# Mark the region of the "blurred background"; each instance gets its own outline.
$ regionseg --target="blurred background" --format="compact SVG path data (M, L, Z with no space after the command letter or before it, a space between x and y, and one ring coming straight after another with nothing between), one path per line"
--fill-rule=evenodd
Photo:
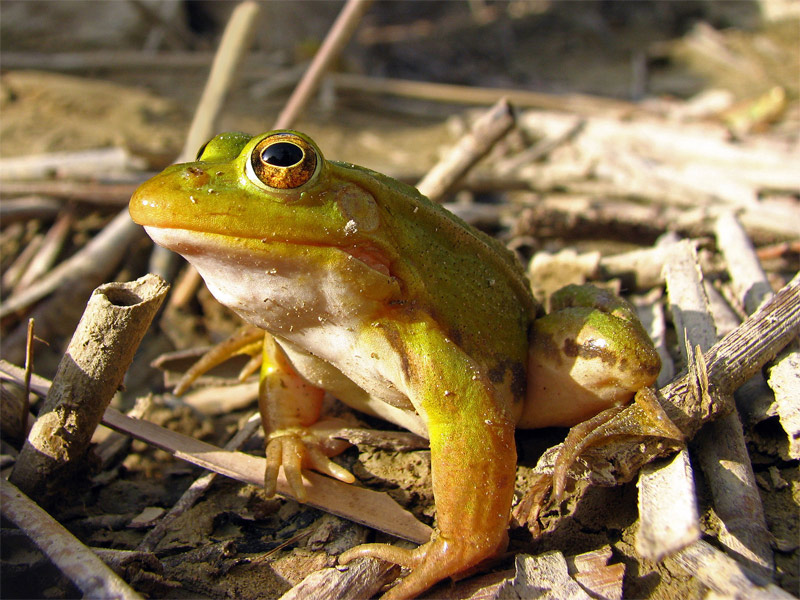
M466 1L382 1L374 3L335 67L336 72L482 87L519 89L558 94L579 93L636 101L652 98L688 99L710 89L731 93L730 103L756 98L778 85L789 100L786 128L797 126L800 3L793 0L626 1L575 2L538 0ZM210 1L67 1L3 0L0 27L0 64L4 73L0 98L0 157L120 145L158 165L175 157L202 89L216 44L235 3ZM314 136L330 158L352 161L397 175L420 173L433 162L439 145L450 140L445 121L470 104L443 96L436 102L380 95L328 83L296 126ZM251 53L228 100L218 128L258 132L268 129L344 3L335 1L269 1L262 4Z

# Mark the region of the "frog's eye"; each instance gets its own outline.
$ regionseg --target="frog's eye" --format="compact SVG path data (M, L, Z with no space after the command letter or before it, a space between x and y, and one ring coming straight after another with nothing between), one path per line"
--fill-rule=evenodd
M313 146L297 135L290 133L272 134L260 141L254 148L250 157L249 165L252 169L252 174L248 168L248 175L252 179L254 175L261 183L271 188L284 189L293 189L301 186L310 180L316 171L317 163L317 152Z

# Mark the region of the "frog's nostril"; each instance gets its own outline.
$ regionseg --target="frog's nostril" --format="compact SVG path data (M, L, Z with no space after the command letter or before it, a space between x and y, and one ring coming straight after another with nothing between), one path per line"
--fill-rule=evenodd
M210 178L207 172L202 168L195 166L187 167L184 172L183 177L189 185L196 187L201 187L207 184Z

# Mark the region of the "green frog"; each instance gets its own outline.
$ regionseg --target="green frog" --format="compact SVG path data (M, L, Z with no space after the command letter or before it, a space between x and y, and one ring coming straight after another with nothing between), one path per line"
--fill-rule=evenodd
M305 498L301 470L309 467L350 483L354 476L329 459L347 445L326 437L332 423L319 415L324 389L355 409L390 421L429 439L438 527L430 541L412 551L386 544L364 544L343 554L342 562L366 555L400 564L411 571L385 597L411 598L444 578L463 572L505 548L516 470L515 429L574 425L608 408L627 404L637 391L654 383L660 368L659 357L628 302L595 288L572 286L557 293L546 316L534 300L521 265L511 251L406 185L363 167L326 160L317 145L302 133L282 129L255 136L224 132L202 147L195 162L173 165L138 188L130 202L130 213L156 243L183 255L200 272L212 294L257 330L240 337L237 348L263 337L260 406L267 439L265 487L272 493L281 467L299 500Z

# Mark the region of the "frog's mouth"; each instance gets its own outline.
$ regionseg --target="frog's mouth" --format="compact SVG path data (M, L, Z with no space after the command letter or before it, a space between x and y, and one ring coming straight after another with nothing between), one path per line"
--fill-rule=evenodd
M348 247L333 245L322 245L317 243L282 241L271 245L268 241L194 231L186 229L151 226L144 226L147 233L157 244L180 254L190 260L215 255L228 256L231 260L241 264L249 258L256 262L258 256L266 255L269 246L292 246L298 248L315 248L341 252L362 264L383 280L387 278L397 280L391 269L391 260L377 248L367 245L356 245ZM297 255L301 254L298 250Z
M374 270L389 277L393 277L390 267L390 262L388 258L385 254L374 248L369 246L359 246L348 248L344 248L336 246L336 248L358 260Z

